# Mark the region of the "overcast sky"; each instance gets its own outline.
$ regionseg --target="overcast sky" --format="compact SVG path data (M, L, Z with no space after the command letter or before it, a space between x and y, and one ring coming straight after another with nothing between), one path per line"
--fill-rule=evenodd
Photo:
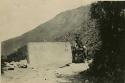
M90 4L89 3L93 0L0 0L0 41L6 40L6 39L18 36L34 28L40 24L45 22L52 18L59 13L63 11L76 8L82 5Z

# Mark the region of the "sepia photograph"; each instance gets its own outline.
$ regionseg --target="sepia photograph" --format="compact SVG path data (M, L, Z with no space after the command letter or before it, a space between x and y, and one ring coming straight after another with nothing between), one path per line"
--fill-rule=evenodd
M108 1L86 0L0 0L0 30L1 54L1 83L125 83L125 1Z

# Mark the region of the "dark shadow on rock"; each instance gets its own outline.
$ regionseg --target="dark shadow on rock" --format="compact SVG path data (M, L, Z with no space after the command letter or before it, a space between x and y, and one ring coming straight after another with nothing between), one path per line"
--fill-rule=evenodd
M58 82L61 83L93 83L92 77L88 75L86 71L82 72L81 72L77 74L69 76L65 75L58 75L57 78L60 78L66 80L68 82Z
M66 75L58 75L57 78L60 78L66 80L66 82L57 82L60 83L113 83L113 81L105 77L96 77L89 72L89 70L85 70L87 71L80 72L77 74L68 76Z

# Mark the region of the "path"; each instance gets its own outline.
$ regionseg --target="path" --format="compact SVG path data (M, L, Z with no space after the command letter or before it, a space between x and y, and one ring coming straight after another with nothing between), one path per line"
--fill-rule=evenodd
M78 73L83 71L89 68L88 65L87 61L86 63L81 63L77 64L73 63L68 66L63 67L59 68L53 68L49 67L51 68L35 69L29 68L25 69L17 68L14 70L6 71L4 75L2 77L2 83L41 83L39 82L46 83L72 83L72 81L70 81L75 79L71 77L74 76L78 74ZM78 80L77 78L77 83L82 83Z

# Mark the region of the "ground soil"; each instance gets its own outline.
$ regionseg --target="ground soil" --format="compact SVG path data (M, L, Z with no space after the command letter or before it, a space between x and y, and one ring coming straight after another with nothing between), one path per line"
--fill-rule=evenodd
M2 83L38 83L36 82L41 83L39 82L46 83L88 83L88 80L82 79L82 76L78 74L88 69L89 68L88 63L89 62L84 62L86 63L72 63L68 65L57 68L48 67L42 68L16 68L13 70L11 70L5 71L4 75L2 75Z

